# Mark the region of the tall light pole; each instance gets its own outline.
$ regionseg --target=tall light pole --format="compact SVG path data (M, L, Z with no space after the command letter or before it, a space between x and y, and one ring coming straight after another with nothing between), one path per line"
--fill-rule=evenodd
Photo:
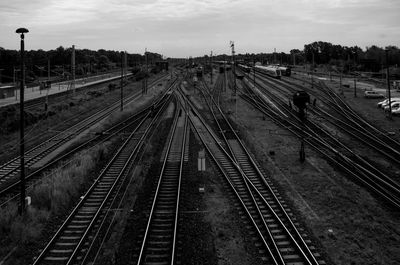
M227 72L226 67L226 57L224 53L223 59L224 75L224 82L225 80L224 85L224 92L226 92L227 82L227 77L226 70Z
M72 53L71 62L72 70L71 68L72 72L72 77L73 81L72 85L73 95L75 95L75 45L72 45Z
M213 73L212 58L213 54L211 50L210 61L210 67L211 71L210 75L211 79L211 86L213 82Z
M235 53L234 46L234 42L232 41L230 41L230 43L232 50L232 55L233 67L232 69L233 73L234 85L234 92L235 108L235 123L237 120L237 108L236 91L236 78L235 73L236 75L235 68L235 56L234 58Z
M311 78L312 83L311 84L311 88L313 88L314 82L314 77L313 79L314 71L314 63L315 65L314 56L314 48L313 46L312 55L312 67L311 71L312 69Z
M24 45L24 33L29 33L28 29L24 28L17 28L16 33L20 34L21 42L20 40L21 51L20 49L21 57L21 71L20 94L20 210L19 208L21 216L25 211L25 179L24 156L24 94L25 78Z
M145 94L147 94L148 76L149 75L148 72L148 61L147 48L145 48L145 55L146 71L145 86Z
M255 79L255 62L256 64L255 57L255 53L253 56L253 86L255 90L255 84L256 86Z
M232 68L233 72L234 86L234 94L236 97L236 85L235 70L235 58L234 41L230 41L230 45L232 49L232 61L233 65Z
M386 74L387 86L389 102L389 118L391 121L392 117L391 99L390 83L389 76L389 60L388 62L389 56L388 57L389 50L387 49L385 49L386 65Z
M121 54L121 70L120 87L121 100L120 105L120 110L123 111L123 82L124 66L124 62L123 64L124 58L124 52L119 53Z
M357 76L355 72L354 73L354 97L357 97ZM356 69L356 59L357 51L354 51L353 53L352 51L354 63L354 69Z

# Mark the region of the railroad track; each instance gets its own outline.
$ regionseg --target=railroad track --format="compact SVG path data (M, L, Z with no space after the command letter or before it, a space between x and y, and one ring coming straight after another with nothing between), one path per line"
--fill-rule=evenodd
M254 93L250 86L246 86L247 92L241 95L242 98L266 115L270 117L274 122L287 129L300 139L301 139L327 159L344 171L355 181L366 187L376 194L383 198L397 208L400 208L400 189L399 184L395 182L388 176L376 168L361 157L357 155L345 145L327 131L319 126L308 121L304 125L300 125L300 121L296 116L292 109L288 108L286 102L282 102L272 94L266 90L262 91L275 100L274 102L282 111L277 111L259 94Z
M81 150L86 149L88 153L93 147L106 141L114 137L119 135L123 135L133 130L133 129L140 121L144 116L149 114L152 110L152 106L150 106L131 116L115 125L98 135L88 140L81 144L64 154L52 160L47 164L31 173L26 176L26 188L28 192L31 187L33 187L41 176L42 173L46 172L53 167L62 161L66 160ZM17 180L9 185L0 190L0 208L6 205L11 201L15 201L20 196L19 189L20 180ZM63 166L68 165L70 162L66 162Z
M30 167L60 146L75 137L82 132L106 117L115 111L119 109L119 101L117 101L101 111L97 112L85 119L68 128L68 129L55 135L38 145L33 147L25 152L25 167L29 170ZM0 189L2 189L10 184L10 182L15 182L16 177L20 174L20 160L18 156L0 166ZM140 96L140 92L137 92L124 99L125 104L127 104ZM154 81L159 83L159 80Z
M149 216L139 252L137 256L137 264L176 264L176 250L180 199L181 181L184 164L185 154L186 139L188 127L188 120L185 112L181 107L177 112L172 128L172 132L165 152L162 168L158 178L157 186L155 191Z
M63 120L62 125L63 128L67 128L69 126L73 126L78 121L82 120L82 115L81 113L77 113L71 117L66 120ZM29 145L33 145L36 140L37 142L37 137L28 133L26 134L25 135L25 144L26 148L30 148ZM56 125L51 127L50 126L47 130L46 134L49 135L47 132L52 132L55 134L65 129L59 129L60 125ZM95 113L99 111L98 109L91 109L86 112L86 115L89 115ZM67 96L62 94L58 99L68 98L67 97ZM115 98L115 102L119 101L120 96L118 94ZM16 146L18 146L18 140L17 140L12 143ZM160 78L159 76L155 81L151 82L158 82ZM56 97L59 94L52 94ZM167 76L165 75L160 77L163 78ZM77 94L81 93L78 89ZM95 86L103 86L101 85L92 85ZM40 100L44 100L43 98ZM43 101L42 103L39 104L43 104Z
M221 142L223 142L209 127L204 121L192 105L189 114L189 119L193 128L197 133L208 151L208 153L230 186L232 191L240 203L241 207L259 238L257 243L259 250L270 263L277 264L326 264L320 257L319 253L315 252L314 247L308 245L311 243L303 231L296 227L299 225L290 210L282 199L278 191L266 177L256 164L239 139L232 136L236 134L231 127L226 143L229 147L229 151L225 149Z
M130 173L133 163L140 152L145 140L150 132L154 127L160 115L169 101L165 100L163 105L154 117L149 113L134 130L102 171L96 180L86 193L39 255L34 261L34 265L39 264L72 264L85 262L85 258L90 246L90 242L96 234L104 218L112 205L113 198L117 195L117 191L126 178L130 178Z
M333 126L367 146L398 164L400 164L399 156L400 144L389 137L371 125L363 119L354 111L339 97L326 86L319 89L329 97L323 97L327 101L324 105L329 107L328 109L336 112L339 117L334 116L326 111L321 107L309 106L309 113L314 116L306 122L306 128L308 131L321 136L335 148L339 148L342 153L346 154L357 164L361 165L363 171L368 171L368 174L373 173L373 178L377 179L385 185L387 189L394 193L399 193L400 189L399 182L395 180L383 172L362 156L358 155L345 144L335 137L324 128L324 124L316 122L318 120L324 120L328 122ZM281 86L293 93L297 90L292 87L281 81L275 81L269 80L268 84L277 90L282 90ZM267 90L262 90L266 94L273 97L275 102L280 100ZM288 108L281 101L279 104L282 109Z
M81 150L86 149L88 151L97 144L104 142L118 135L124 135L132 130L143 117L144 116L156 112L162 106L162 102L169 96L169 92L173 87L177 80L175 78L166 90L164 94L149 106L148 106L122 121L116 124L110 128L89 139L66 153L52 160L48 163L36 170L26 176L26 185L28 192L30 187L34 186L43 173L47 171L62 161L66 160L74 154ZM0 208L6 205L10 202L19 198L19 187L20 181L19 179L6 186L6 184L0 191ZM66 166L68 162L63 165Z

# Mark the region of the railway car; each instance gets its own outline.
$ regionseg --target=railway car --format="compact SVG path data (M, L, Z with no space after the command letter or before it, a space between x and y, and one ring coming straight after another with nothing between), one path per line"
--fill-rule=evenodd
M238 67L243 71L247 73L250 73L251 69L252 68L246 65L240 64L238 64Z
M282 66L278 66L277 69L281 71L281 75L284 76L290 77L291 75L291 68L289 67Z
M281 79L281 71L276 67L268 66L264 66L256 65L255 68L255 70L259 72L275 78L280 79Z

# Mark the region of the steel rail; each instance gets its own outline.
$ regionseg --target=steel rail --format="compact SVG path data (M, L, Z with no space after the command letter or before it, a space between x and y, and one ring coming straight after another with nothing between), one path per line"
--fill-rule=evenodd
M98 112L70 127L67 130L57 134L46 141L32 148L26 152L27 159L26 160L26 166L29 166L30 163L35 163L50 152L70 139L75 135L78 134L93 124L107 116L119 108L118 102L115 102L114 104L105 108L103 112ZM0 181L4 184L8 182L19 172L20 168L18 156L0 167L0 171L6 167L11 168L11 170L7 170L6 174L0 177ZM128 103L138 97L141 94L138 92L124 99L125 102ZM75 131L75 132L68 134L65 132L70 131Z
M156 205L160 202L161 198L158 196L161 192L162 187L161 187L168 164L168 160L170 156L173 143L177 136L176 133L179 117L179 113L182 113L183 108L178 109L175 118L173 122L171 135L169 139L164 158L163 164L159 176L156 189L154 195L150 212L142 242L137 262L137 264L142 264L146 258L146 247L148 243L147 241L150 236L150 229L151 225L154 221L155 217ZM183 165L183 158L185 150L186 133L187 125L187 115L185 115L184 130L184 136L182 140L181 147L179 167L178 184L176 196L174 226L173 232L172 249L168 261L163 260L169 264L174 264L175 254L175 250L176 238L179 204L180 187Z
M147 118L148 114L142 121L140 125L133 131L129 137L119 149L106 166L102 171L99 176L96 180L91 186L83 197L83 199L78 203L52 238L41 252L35 261L34 265L38 264L43 261L43 260L57 240L62 233L84 204L89 197L89 195L100 182L100 179L105 175L108 170L113 164L124 149L128 144L139 128L144 122ZM93 218L91 218L90 227L92 226L96 217L110 195L112 190L115 186L115 184L122 175L130 161L130 159L127 159L115 179L111 187L105 196L102 200L101 206L97 208ZM84 235L81 239L78 244L81 244L82 238L86 236L88 232L88 229L85 229ZM77 250L76 245L75 246L72 253L75 254ZM69 255L67 265L71 259ZM129 158L133 157L133 152L132 152Z
M400 192L400 185L381 171L377 169L362 157L354 153L348 146L341 142L312 121L307 121L310 125L314 126L314 129L310 127L306 124L304 128L308 129L309 136L315 137L319 139L322 144L329 150L334 148L323 139L322 139L321 135L317 134L316 130L320 131L327 137L332 141L345 150L353 157L360 163L357 163L354 159L353 162L361 171L371 176L367 178L371 181L377 180L383 184L375 184L378 185L383 185L387 188L380 186L381 189L386 190L387 193L389 188L391 191L391 195L387 195L395 200L400 200L398 199ZM295 115L291 115L298 121L299 121ZM348 162L350 161L347 157L345 160ZM338 152L335 148L333 152ZM350 134L352 132L347 132Z
M373 178L371 180L371 176L377 179L380 179L374 175L369 176L366 174L370 174L373 172L370 172L345 156L332 147L317 135L312 135L307 132L303 132L308 136L303 139L310 146L332 162L341 168L356 179L368 187L391 203L398 208L400 208L400 198L399 193L395 194L389 194L385 187L376 184ZM288 121L283 121L275 115L270 114L264 107L254 103L254 99L250 99L244 95L241 96L249 103L258 109L263 113L269 117L275 122L280 125L292 132L293 134L299 138L303 137L301 133L298 133L303 130L293 123L288 123ZM332 157L322 150L321 147L316 145L316 142L326 148L333 153L336 157ZM358 175L353 171L356 170L361 175ZM309 140L313 138L314 142ZM341 163L337 162L339 158Z
M301 253L306 257L307 261L311 264L318 264L318 263L310 249L306 243L298 230L292 221L287 212L283 206L270 185L265 179L264 173L262 173L242 141L233 128L231 124L223 113L223 112L212 98L212 102L217 108L219 114L228 126L228 130L230 130L235 137L235 139L239 144L242 151L250 162L251 165L258 175L259 179L261 179L265 186L269 191L272 196L289 223L290 228L295 232L295 236L299 239L300 243L293 237L291 232L285 227L287 227L276 213L276 212L265 199L263 195L260 193L259 188L255 186L255 185L248 175L243 170L243 174L248 181L250 182L251 186L264 202L273 214L280 224L286 231L289 236L293 241L298 248ZM240 166L240 162L237 158L237 154L232 151L232 155L236 163ZM228 146L232 145L227 141ZM234 150L231 146L229 150ZM210 108L211 112L214 111ZM226 133L223 130L222 133ZM242 167L239 168L242 170Z
M262 223L264 224L264 227L267 231L268 236L274 246L274 251L267 244L266 246L271 256L276 264L284 264L284 259L279 250L275 242L270 230L265 221L264 216L260 209L260 207L257 202L253 194L250 190L250 186L254 190L257 195L262 199L265 204L273 214L289 236L292 241L299 249L303 254L303 258L310 264L316 264L311 262L299 246L297 242L290 233L286 227L275 212L277 210L274 210L260 193L253 183L246 175L234 158L229 155L225 149L221 146L220 141L215 138L206 124L199 113L195 114L195 115L202 123L208 132L214 139L214 140L226 156L231 162L234 166L243 180L244 185L246 186L248 191L248 195L254 203L254 207L256 208ZM264 242L266 242L262 233L257 226L257 229L260 233L260 235L263 239ZM204 144L206 145L210 142L203 140ZM192 105L192 109L195 113L197 111ZM277 255L277 258L274 257Z
M127 157L122 165L120 160L116 166L122 166L122 168L112 181L112 186L109 188L107 193L91 219L90 223L85 229L82 236L77 244L72 251L72 255L68 257L67 265L73 262L82 245L95 223L97 218L107 202L123 174L127 174L126 170L133 157L136 153L139 147L155 122L158 118L160 111L160 109L155 116L150 120L149 118L151 113L149 112L124 143L102 171L97 179L88 190L83 198L74 209L64 222L33 264L36 264L44 259L45 254L49 252L51 246L55 244L57 238L61 235L64 230L72 221L75 215L89 198L92 193L97 186L97 185L101 183L102 178L114 164L120 154L121 156L123 152L127 150L123 149L130 144L138 142L138 144L135 144L133 152L123 155ZM141 135L140 139L133 139L134 136L147 120L149 123L144 131L140 133Z

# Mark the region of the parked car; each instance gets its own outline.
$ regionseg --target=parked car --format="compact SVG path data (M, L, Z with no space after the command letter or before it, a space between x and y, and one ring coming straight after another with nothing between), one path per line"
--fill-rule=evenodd
M388 101L384 104L382 104L381 108L385 109L383 110L388 109L389 105L389 101ZM400 100L391 100L391 104L393 105L393 103L400 102Z
M391 108L392 110L396 109L400 107L400 101L395 101L397 102L391 102ZM387 104L384 108L385 111L389 111L389 104Z
M400 115L400 106L399 108L393 109L392 110L392 115Z
M379 93L376 91L365 91L364 93L364 97L367 98L384 98L385 96L383 94Z
M377 107L381 108L384 106L382 105L387 105L389 101L389 99L386 99L377 103ZM395 98L391 98L391 102L400 101L400 98L396 97Z

